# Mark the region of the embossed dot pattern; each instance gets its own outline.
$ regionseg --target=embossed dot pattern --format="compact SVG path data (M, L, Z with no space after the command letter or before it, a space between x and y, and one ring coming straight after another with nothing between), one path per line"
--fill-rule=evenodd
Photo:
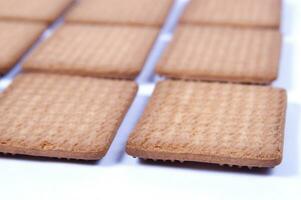
M53 36L40 45L25 62L23 67L25 71L36 71L56 73L71 74L98 77L107 77L133 79L138 75L144 64L150 50L155 40L159 30L156 28L147 27L143 28L137 27L115 26L101 26L79 25L67 25L62 26L59 30L55 32Z
M7 21L0 21L0 75L8 71L13 65L17 63L17 62L25 52L35 42L42 32L46 26L42 23L21 22L11 21L5 22Z
M134 97L137 89L136 83L129 81L120 81L60 75L30 74L31 73L18 76L11 86L0 96L0 152L44 156L93 160L100 159L107 151L116 133L118 128Z
M277 29L280 25L281 13L281 0L191 0L184 13L180 20L181 23L201 24L205 24L238 26L262 28L273 28Z
M26 20L35 21L52 22L62 14L63 10L74 1L72 0L0 0L0 19Z
M104 24L104 23L109 24L137 25L159 26L163 24L171 6L173 0L109 0L83 0L78 3L68 14L66 17L67 22L93 23Z
M278 31L270 30L242 29L237 28L205 26L201 27L186 25L188 26L180 26L177 30L174 37L160 61L156 70L158 74L169 77L176 78L200 80L208 80L255 83L269 83L276 79L278 75L278 67L280 58L281 46L281 35Z
M281 160L282 154L283 136L286 102L286 94L284 90L271 88L271 87L216 83L173 81L168 80L161 82L157 85L148 105L140 121L128 140L127 151L130 155L145 158L168 160L174 160L208 162L223 164L269 167L278 164Z

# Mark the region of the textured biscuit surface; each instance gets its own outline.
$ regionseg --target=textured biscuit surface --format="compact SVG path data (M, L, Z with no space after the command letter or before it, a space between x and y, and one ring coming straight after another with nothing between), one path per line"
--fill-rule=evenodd
M0 60L0 75L4 73L17 62L20 58L25 52L37 39L42 32L45 27L44 23L19 22L11 21L7 22L3 21L0 21Z
M68 76L62 75L30 74L20 75L7 90L5 90L0 99L0 152L16 154L24 154L28 155L91 160L100 159L107 151L117 131L117 130L135 95L137 88L136 83L129 81L123 81L99 79L87 77Z
M61 73L82 75L86 76L103 77L112 77L132 79L136 77L142 68L158 32L157 28L146 28L118 26L101 26L79 25L64 25L50 38L40 45L27 60L24 65L24 69L28 71L37 71Z
M65 19L69 22L96 23L112 23L116 24L137 25L146 25L159 26L163 24L165 19L167 15L172 2L172 0L107 0L86 0L84 1L80 1L69 13Z
M131 155L148 159L176 160L185 161L193 161L245 166L271 167L281 163L283 143L283 137L286 103L286 92L281 89L276 89L269 87L232 84L176 81L162 81L158 84L144 113L138 124L129 138L127 146L127 152Z
M186 23L201 24L213 24L224 25L243 26L247 26L269 28L279 28L280 24L281 12L281 0L192 0L185 10L180 22Z
M158 74L169 77L202 80L234 81L237 82L262 83L269 83L276 79L278 75L278 67L280 58L281 46L281 35L278 31L270 30L260 30L205 26L201 27L184 25L178 28L174 37L159 63L156 70Z
M51 22L55 20L72 1L73 0L0 0L0 19L14 19L29 20L38 21Z

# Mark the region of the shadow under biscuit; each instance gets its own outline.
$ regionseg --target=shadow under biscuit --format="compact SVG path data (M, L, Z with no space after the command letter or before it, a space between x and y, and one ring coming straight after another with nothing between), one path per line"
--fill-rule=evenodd
M0 159L9 160L29 161L36 162L43 162L62 163L78 164L89 165L97 165L99 161L97 160L83 160L71 159L46 157L34 156L26 155L14 154L16 155L4 153L0 153Z
M129 135L132 131L141 115L148 101L149 96L145 96L141 95L138 94L135 99L121 125L114 139L112 144L107 153L99 162L100 165L106 166L110 166L115 164L120 163L125 155L125 148L127 140Z
M163 31L168 34L172 34L177 26L180 18L182 15L184 10L189 3L189 0L174 0L174 2L169 14L167 18L163 27Z
M155 79L155 67L157 64L163 52L168 45L169 41L170 40L166 39L166 34L164 33L158 36L146 61L143 67L143 69L139 75L136 79L136 82L140 84L143 83L152 83Z
M282 1L283 5L282 7L281 28L281 32L287 36L292 34L292 30L294 26L295 21L294 20L294 16L296 12L296 10L291 2L286 1Z
M299 174L299 159L298 161L299 155L298 148L300 144L298 144L298 139L299 141L298 135L300 132L300 114L301 108L299 104L289 103L288 102L287 113L286 128L284 138L284 146L283 159L281 164L273 170L273 177L274 175L283 176L295 176Z
M281 54L281 58L279 63L279 67L278 78L273 85L285 88L288 90L292 89L292 82L293 68L294 48L293 43L285 40L286 39L283 39L282 46Z
M175 161L174 162L170 161L160 161L162 160L155 161L147 159L148 160L140 159L139 157L139 164L146 165L156 166L173 168L177 168L183 170L197 170L201 172L210 171L218 172L217 171L223 172L244 173L252 175L267 175L271 174L272 170L273 169L267 168L261 168L255 167L249 168L244 166L244 167L233 166L231 167L227 165L222 165L208 163L204 163L187 161L183 162Z

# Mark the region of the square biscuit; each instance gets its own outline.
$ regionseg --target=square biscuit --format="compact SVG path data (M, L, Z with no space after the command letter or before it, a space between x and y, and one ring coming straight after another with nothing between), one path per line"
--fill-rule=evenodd
M101 23L112 24L135 25L140 25L159 26L163 25L166 17L172 4L173 0L108 0L84 0L86 1L81 1L75 6L71 10L66 17L66 22L87 23Z
M0 19L26 20L35 21L41 21L49 23L53 22L57 18L61 15L66 8L74 1L72 0L0 0Z
M137 27L115 26L106 25L102 26L68 24L63 26L51 37L34 50L32 55L25 61L23 68L26 71L35 71L56 73L69 74L73 74L85 76L103 77L133 79L139 74L146 60L158 33L159 29L150 27Z
M207 24L222 25L246 27L268 28L279 29L280 25L281 17L281 10L282 4L281 0L215 0L191 0L190 4L186 8L180 20L180 23L200 24Z
M286 102L286 92L282 89L276 89L271 87L261 86L220 83L193 82L177 81L167 80L159 83L156 87L148 105L136 127L129 138L126 149L127 153L135 157L158 160L171 160L205 162L212 163L256 167L272 167L280 163L282 158Z
M13 67L22 56L33 44L35 42L46 27L43 23L22 22L12 21L0 21L0 75L2 75L8 71L12 67Z
M268 30L246 29L226 27L198 26L183 25L178 28L173 39L158 64L156 71L159 75L176 78L199 80L229 81L234 82L256 83L265 84L270 83L277 78L281 51L281 42L282 38L280 32L275 30Z
M124 116L132 102L137 90L137 85L131 81L123 81L85 77L31 73L26 73L17 77L9 88L1 95L0 102L0 152L15 154L21 154L38 156L91 160L97 160L103 157L106 153L115 135Z

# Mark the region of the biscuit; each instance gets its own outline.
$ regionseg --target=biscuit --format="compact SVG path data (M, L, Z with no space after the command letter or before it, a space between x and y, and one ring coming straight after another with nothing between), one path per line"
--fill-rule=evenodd
M0 21L0 60L0 75L6 73L12 66L16 64L21 57L31 46L38 38L45 28L46 26L42 23L21 22L11 21L6 22L4 21Z
M123 81L100 79L85 77L58 75L53 75L34 73L19 75L9 88L5 90L0 99L0 152L15 154L22 154L36 156L92 160L97 160L104 156L110 145L124 116L128 109L136 93L137 87L135 83L130 81Z
M186 8L180 20L180 23L201 24L227 25L230 26L242 26L247 27L247 26L259 28L279 28L281 19L281 0L226 0L228 1L220 0L191 0L190 4Z
M18 0L0 0L0 19L28 20L33 21L41 21L50 23L54 21L58 17L62 14L62 12L74 1L72 0Z
M272 167L280 163L282 158L286 101L286 92L282 89L276 89L271 87L261 86L220 83L190 82L168 80L159 83L156 87L154 92L146 109L136 127L129 138L126 149L127 153L133 156L148 159L191 161L233 165L256 167Z
M23 67L25 71L36 71L69 74L73 74L85 76L118 78L133 79L139 74L150 51L158 33L158 29L150 27L136 27L114 26L107 25L103 26L99 26L68 24L70 25L64 25L51 37L34 50L25 63Z
M161 75L173 78L178 78L198 80L207 80L222 81L241 82L266 84L271 82L277 78L281 49L281 36L280 32L272 30L243 29L230 27L194 26L184 25L179 27L175 34L174 38L161 59L156 69L157 73Z
M67 14L66 19L67 22L88 23L104 23L115 24L136 25L140 25L159 26L163 25L165 19L172 4L173 0L109 0L84 0L86 1L81 1Z

